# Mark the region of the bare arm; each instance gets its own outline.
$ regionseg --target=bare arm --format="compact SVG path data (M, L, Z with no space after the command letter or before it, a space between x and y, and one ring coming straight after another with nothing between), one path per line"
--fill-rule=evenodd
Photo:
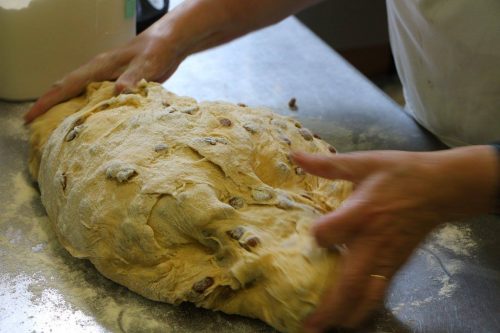
M30 122L56 104L80 94L89 82L117 79L116 92L133 89L137 82L143 79L160 82L169 78L185 58L191 54L222 44L245 34L280 21L288 16L320 1L315 0L186 0L130 42L122 47L100 54L83 66L70 73L56 84L36 102L32 108L25 116L26 122Z
M271 25L311 5L320 2L320 0L277 0L271 1L267 0L249 1L221 0L191 0L183 3L172 12L169 17L164 17L154 28L161 36L171 29L173 42L184 45L188 54L221 44L252 31Z

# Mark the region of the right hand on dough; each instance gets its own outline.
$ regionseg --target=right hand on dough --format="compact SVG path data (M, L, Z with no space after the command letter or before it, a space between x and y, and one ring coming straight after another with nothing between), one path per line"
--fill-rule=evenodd
M150 81L163 82L171 76L182 61L189 55L221 44L240 36L279 21L287 16L315 3L320 0L262 0L258 2L226 0L186 0L124 46L98 55L86 64L70 73L58 82L36 102L25 116L25 122L29 123L55 105L80 94L91 81L116 80L116 94L126 90L132 90L142 78Z
M417 246L434 227L443 222L465 218L494 211L499 175L499 163L494 149L489 146L470 146L434 152L374 151L332 155L318 155L299 153L292 155L295 163L307 172L324 178L349 180L355 184L355 190L340 208L321 217L314 223L312 230L319 245L326 248L335 249L337 244L347 244L348 251L341 256L339 274L335 283L326 289L315 311L305 322L305 331L309 333L320 333L331 327L342 327L355 328L368 318L371 313L383 304L384 295L391 279Z

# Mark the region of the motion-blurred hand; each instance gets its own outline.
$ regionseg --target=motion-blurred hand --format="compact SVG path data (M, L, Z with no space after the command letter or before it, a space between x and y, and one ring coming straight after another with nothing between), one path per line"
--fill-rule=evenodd
M313 232L320 246L333 249L338 244L347 244L348 252L342 256L340 275L333 285L327 288L317 309L305 322L305 331L310 332L321 332L330 327L339 326L352 328L358 326L375 310L383 304L384 295L391 279L417 246L436 225L454 219L492 211L498 174L498 161L492 148L487 146L476 146L437 152L420 153L391 151L378 151L325 156L297 153L293 155L294 161L306 171L325 178L349 180L355 184L355 190L340 208L320 218L313 226Z

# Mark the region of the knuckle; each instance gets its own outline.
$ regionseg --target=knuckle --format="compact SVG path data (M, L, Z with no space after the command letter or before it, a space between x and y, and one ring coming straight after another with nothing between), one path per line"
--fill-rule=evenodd
M77 71L74 71L70 73L61 80L61 87L72 85L79 80L79 76L80 77Z
M104 52L95 56L93 59L94 62L99 62L97 63L103 62L109 59L109 54L108 52Z
M64 86L65 80L65 78L61 78L63 79L60 79L54 82L51 86L52 89L59 89Z

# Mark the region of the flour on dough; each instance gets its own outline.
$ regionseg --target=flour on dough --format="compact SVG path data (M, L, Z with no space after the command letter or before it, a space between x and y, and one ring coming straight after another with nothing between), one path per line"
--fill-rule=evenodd
M39 182L43 203L61 243L75 257L89 259L103 275L150 299L176 304L187 301L201 307L261 319L282 332L300 331L301 322L315 307L325 286L334 280L337 254L318 248L309 232L311 222L324 213L336 209L351 192L351 184L343 181L330 181L306 174L289 160L289 153L293 150L330 154L328 144L314 136L293 119L275 114L267 110L216 102L197 103L193 98L175 96L157 84L142 82L137 93L113 96L113 82L89 84L85 95L56 106L32 124L32 153L30 169Z

